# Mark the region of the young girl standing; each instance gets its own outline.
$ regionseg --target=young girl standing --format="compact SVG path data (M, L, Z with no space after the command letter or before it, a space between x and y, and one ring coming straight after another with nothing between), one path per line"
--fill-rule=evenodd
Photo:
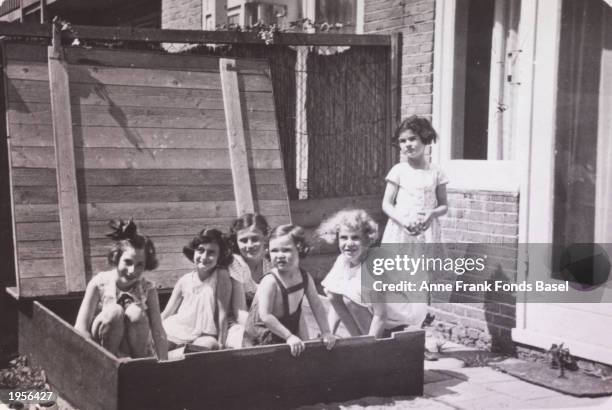
M108 260L113 269L96 274L88 284L76 319L75 328L85 336L95 340L112 353L118 356L145 357L149 355L149 334L153 338L158 359L166 361L168 348L166 337L162 324L157 291L153 283L143 277L143 271L157 268L157 260L154 245L148 237L138 234L136 224L131 220L126 223L122 221L111 221L110 225L113 230L108 236L115 241L108 255Z
M447 212L446 186L448 179L442 170L435 165L430 163L425 156L425 150L427 146L436 141L437 135L427 119L416 116L411 116L403 121L397 129L394 136L394 140L399 145L401 161L392 168L386 178L387 184L382 203L382 208L389 219L382 238L382 243L439 243L441 239L441 231L438 218Z
M245 337L254 345L285 343L290 347L292 355L297 356L306 348L303 342L298 336L302 301L305 295L311 307L315 318L322 332L323 341L330 350L334 346L336 339L330 332L325 317L325 310L319 298L313 281L309 274L299 268L300 259L306 256L308 249L302 228L292 225L281 225L272 230L269 239L269 253L271 262L273 266L272 270L262 278L254 298L247 321Z
M183 253L194 265L194 270L180 278L174 288L167 305L162 314L163 324L169 341L177 345L189 345L198 350L215 350L224 347L227 334L227 314L231 296L231 284L229 274L225 268L231 260L232 256L227 244L220 231L213 229L204 229L189 244L183 248Z
M437 134L427 119L412 115L401 123L394 134L394 140L399 145L401 161L392 168L386 178L387 184L382 203L382 209L389 218L382 239L381 243L441 243L441 229L438 218L446 214L447 206L446 186L448 179L439 167L429 162L425 156L426 147L436 141ZM434 319L427 315L427 304L412 303L400 304L388 304L393 309L403 309L408 322L418 325Z

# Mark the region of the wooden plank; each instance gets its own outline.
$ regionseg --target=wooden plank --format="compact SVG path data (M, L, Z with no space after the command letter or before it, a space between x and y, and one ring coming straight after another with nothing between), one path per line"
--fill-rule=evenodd
M69 79L66 65L62 58L61 42L58 27L56 27L53 45L48 48L48 71L51 99L52 119L55 150L55 161L57 180L57 202L59 206L59 212L63 251L63 267L65 275L66 287L69 292L84 290L86 285L84 274L85 270L78 193L76 179L76 166L72 128L72 116L70 102ZM19 267L21 273L24 267Z
M107 48L86 48L72 47L64 51L66 60L70 64L81 64L120 67L175 69L194 71L218 71L218 57L184 54L171 54L157 51L111 49ZM10 42L5 47L8 58L12 60L35 62L46 62L46 49L41 45Z
M118 404L118 363L115 358L99 346L84 338L74 330L74 328L38 302L19 302L19 341L20 353L28 355L34 365L43 367L50 383L60 392L63 397L76 407L97 410L116 409Z
M134 203L144 203L153 202L162 198L168 202L181 202L185 201L192 202L205 201L213 198L218 201L234 201L235 187L231 185L208 185L196 189L192 186L89 186L83 189L80 200L87 203L101 203L108 202L119 203L123 202ZM58 198L57 190L53 187L16 187L14 196L15 204L52 204L57 202ZM257 185L252 193L254 198L266 200L283 200L285 193L283 185Z
M126 149L104 148L77 148L75 153L78 166L90 169L149 169L153 168L166 169L229 169L229 155L227 150L179 149ZM11 157L14 167L31 168L54 168L53 150L48 148L32 147L13 147ZM275 168L280 169L282 164L279 150L256 150L247 152L251 167L268 169Z
M19 293L20 297L29 298L40 297L40 295L51 296L65 296L67 293L65 277L62 273L62 276L58 276L41 278L19 278Z
M150 408L155 405L162 407L195 408L203 402L214 408L291 408L304 404L349 400L356 397L384 395L420 395L423 389L423 366L424 332L420 330L395 333L394 338L376 340L370 337L363 337L339 340L334 349L327 351L321 342L307 342L307 347L299 358L291 357L287 345L275 345L244 349L192 354L179 362L157 363L152 359L134 360L122 364L120 368L120 400L135 409ZM270 360L274 361L275 371L266 373L266 377L261 377L261 369L269 367ZM147 385L151 393L146 395L138 394ZM184 394L173 394L178 389ZM198 391L197 395L186 392ZM233 389L226 389L231 384Z
M142 68L107 67L85 65L68 65L68 71L71 81L79 83L88 83L110 85L141 86L211 90L217 90L221 89L218 72L204 72ZM44 64L12 60L7 65L7 75L9 79L47 81L49 77L45 76Z
M245 213L253 213L255 209L253 199L253 193L251 189L251 183L245 138L244 115L238 87L238 74L235 70L235 60L229 59L220 59L219 63L224 105L229 152L233 181L233 185L237 214L241 215Z
M126 86L107 85L96 83L78 83L71 80L71 103L85 105L158 107L175 108L223 109L221 90L207 90L188 88L177 88L171 89L160 87ZM9 102L30 102L49 103L48 84L44 81L20 80L12 79L8 91ZM250 91L241 93L248 111L274 111L272 93L268 91Z
M177 185L186 186L219 185L232 184L231 170L227 169L123 169L77 169L77 182L86 186L123 185L139 185L144 186L159 185L162 180L164 185L169 186ZM43 186L56 184L55 176L50 173L48 169L30 168L13 168L12 176L15 186ZM281 169L253 169L251 175L256 184L282 184L286 181Z
M225 129L215 130L163 128L145 128L133 127L126 129L122 127L73 126L73 133L75 141L75 147L100 148L132 148L136 145L140 148L176 148L199 149L227 149L226 133ZM11 124L11 140L13 146L48 147L53 145L51 125ZM276 131L250 130L246 135L247 146L253 149L277 149L278 145Z
M93 221L99 220L106 221L115 218L119 215L129 215L137 220L148 219L181 219L207 217L213 218L222 217L230 217L235 215L235 203L231 201L183 202L151 202L145 203L141 202L80 204L82 215L86 215L87 219ZM14 218L16 222L54 222L59 221L59 212L57 204L15 204L14 211ZM286 202L283 198L282 200L258 200L258 209L266 216L288 216L288 210Z
M225 130L223 110L178 109L167 108L124 107L82 106L74 105L73 109L75 125L88 126L106 126L128 128L136 127L171 128L191 128ZM17 124L45 125L51 123L50 105L37 103L25 103L21 104L13 103L8 110L8 123ZM248 128L253 130L274 131L270 126L270 122L276 115L271 111L254 111L249 114ZM127 133L136 145L138 141L138 136L128 131Z
M140 220L137 223L141 232L146 235L153 237L160 236L189 235L193 235L205 227L216 228L223 230L227 229L233 221L234 217L228 218L220 217L218 218L162 219ZM58 222L25 222L16 224L16 235L18 241L56 240L61 239ZM104 238L109 231L108 225L108 221L90 221L85 232L87 238ZM268 223L273 226L280 224L287 223L287 215L267 216ZM122 215L117 215L117 217L122 217Z
M229 44L266 44L253 32L223 31L177 30L124 27L108 27L73 25L71 30L63 33L62 37L67 40L72 40L76 39L85 40L161 42L176 43ZM321 33L314 34L298 33L277 33L274 40L274 44L281 45L345 46L385 46L390 44L389 35L377 35ZM0 35L16 37L32 37L51 38L51 24L23 24L17 25L4 22L0 22Z
M46 258L30 259L22 258L20 274L22 279L56 277L63 277L64 270L64 266L62 259L54 258ZM182 243L177 242L176 245L175 253L158 254L159 265L158 270L193 269L193 262L191 262L180 252L186 243ZM90 256L88 259L88 272L92 272L93 274L111 269L106 256Z

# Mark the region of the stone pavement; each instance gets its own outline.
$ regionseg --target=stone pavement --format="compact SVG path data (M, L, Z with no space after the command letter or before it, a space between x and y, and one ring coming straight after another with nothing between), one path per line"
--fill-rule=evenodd
M340 403L319 404L312 406L302 406L300 410L316 410L396 409L457 410L536 409L562 409L567 410L590 409L612 410L612 398L607 397L594 399L588 398L578 398L534 385L488 367L477 367L465 368L462 361L447 356L435 362L425 362L425 376L424 395L420 397L393 397L389 398L371 397ZM462 346L448 343L444 346L446 351L466 349Z

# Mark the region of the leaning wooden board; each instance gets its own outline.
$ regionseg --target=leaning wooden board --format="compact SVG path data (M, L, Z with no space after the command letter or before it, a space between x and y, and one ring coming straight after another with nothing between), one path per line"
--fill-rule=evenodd
M82 291L93 273L107 269L105 254L110 243L105 237L107 221L112 218L135 218L142 232L152 237L157 246L160 260L160 268L147 274L162 287L172 287L178 277L191 267L181 253L182 245L202 227L226 228L239 212L255 210L267 216L271 224L288 223L290 219L286 185L283 171L269 70L266 62L253 60L226 60L212 57L100 49L62 48L54 58L52 47L13 43L3 43L4 90L10 163L18 293L20 297L55 296Z
M299 358L292 357L287 345L281 345L189 354L183 360L161 363L154 359L119 359L111 355L94 343L81 337L58 313L68 311L75 306L61 307L67 300L51 302L20 301L19 340L21 349L26 349L34 364L43 366L51 383L69 402L78 408L95 410L180 409L284 409L306 404L341 401L370 396L423 395L424 361L424 330L414 330L395 333L391 338L376 339L366 336L339 340L337 346L329 352L319 341L307 342L307 348Z

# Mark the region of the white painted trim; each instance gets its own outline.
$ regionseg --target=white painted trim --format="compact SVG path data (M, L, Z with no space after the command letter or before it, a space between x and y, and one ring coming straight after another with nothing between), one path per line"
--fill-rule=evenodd
M456 0L435 1L435 22L434 45L432 122L434 127L438 132L442 141L432 147L432 162L442 164L450 158L451 140L453 134L452 122L453 118L453 76L455 60L454 49Z
M609 347L598 346L588 343L577 341L564 337L562 341L565 347L569 348L572 355L582 358L606 364L612 365L612 345ZM516 328L512 330L512 336L513 340L523 344L548 350L553 343L558 344L560 341L557 336L540 333L535 330Z
M464 190L478 190L519 193L519 183L520 171L517 165L514 161L470 160L451 160L444 163L443 168L450 180L448 188Z
M552 243L552 226L554 171L554 151L557 91L557 79L562 0L521 1L521 20L519 28L519 42L521 49L518 80L520 84L518 95L515 134L517 141L516 157L519 161L523 174L521 179L519 213L519 243ZM516 327L512 332L513 341L543 348L548 348L555 336L538 333L533 329L529 329L528 310L537 308L536 304L516 303ZM525 280L528 274L529 254L519 253L517 281ZM580 347L583 357L588 358L589 348L585 345Z
M364 0L357 0L356 3L356 13L355 30L355 34L363 34L365 29L365 7Z
M503 118L506 115L503 110L499 110L499 105L504 103L506 55L506 33L509 10L508 4L506 0L495 0L490 67L489 96L488 134L487 155L488 160L499 160L503 158Z
M535 49L537 1L521 1L520 22L517 36L520 46L515 81L520 83L517 91L515 116L516 122L514 129L516 163L521 173L519 191L520 195L519 206L519 243L529 243L528 231L529 223L529 218L531 163L531 149L533 113L533 79L535 67ZM519 251L517 265L517 281L524 281L527 275L528 265L528 256L520 250L526 251L526 246L519 246ZM525 303L516 303L516 327L522 330L525 326Z

